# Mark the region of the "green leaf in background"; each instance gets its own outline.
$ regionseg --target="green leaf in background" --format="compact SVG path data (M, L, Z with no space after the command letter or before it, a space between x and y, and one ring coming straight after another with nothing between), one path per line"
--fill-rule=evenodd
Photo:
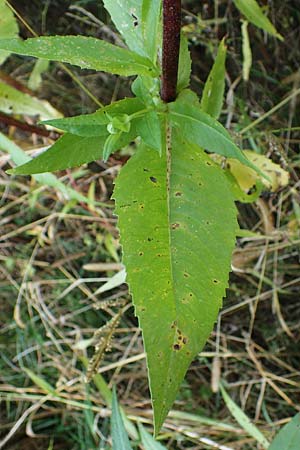
M47 60L42 59L38 59L35 64L28 81L28 88L34 91L37 90L41 86L42 80L42 74L48 69L49 65L49 61Z
M242 33L242 41L243 63L243 80L245 81L249 81L250 70L252 65L252 54L249 37L248 30L248 22L246 21L242 21L241 31Z
M152 148L156 150L160 153L161 151L161 142L162 138L161 127L161 122L156 112L150 111L142 117L136 120L137 133L141 137L145 144Z
M220 43L215 61L205 84L202 96L201 102L201 106L202 110L216 119L218 119L221 112L224 99L225 81L225 71L226 51L225 38Z
M31 56L48 60L58 61L76 65L82 68L98 70L126 76L142 74L152 76L156 76L157 72L151 61L135 53L125 49L95 38L82 36L50 36L46 37L31 38L23 41L20 39L0 39L0 49L23 55Z
M299 450L300 442L300 412L292 418L292 420L283 427L276 436L274 440L271 444L268 450Z
M45 100L40 100L27 94L20 91L0 81L0 110L8 114L16 114L39 115L43 119L54 119L52 118L62 117L62 114L53 107L52 107L50 103Z
M131 115L145 108L142 102L136 98L127 98L111 104L100 109L94 113L67 118L57 119L45 121L42 123L49 125L76 135L88 137L105 136L107 135L107 125L110 121L109 116L127 114Z
M52 173L44 173L37 175L33 175L34 179L43 186L52 187L59 191L68 199L86 203L93 204L88 198L81 194L71 187L66 185L61 181ZM32 159L28 155L19 147L13 142L7 138L4 134L0 133L0 149L5 151L9 153L13 162L18 165L24 164Z
M0 0L0 39L6 38L4 39L14 38L18 36L19 29L18 28L18 24L11 9L7 5L5 0ZM5 51L0 51L0 66L6 59L10 53Z
M112 397L112 409L111 424L112 446L112 450L132 450L126 430L123 421L120 411L117 399L115 388L114 387Z
M156 434L158 432L175 398L190 362L201 349L212 329L225 292L237 225L234 200L222 171L200 148L172 135L172 148L163 149L161 158L158 153L142 145L123 168L117 179L114 194L123 251L123 260L127 270L128 282L143 335L147 358ZM223 218L220 222L220 210Z
M268 449L270 444L265 437L259 430L250 420L237 404L231 399L221 384L220 386L221 392L224 400L229 410L233 416L244 430L258 442L261 444L264 449ZM284 450L282 447L280 450Z
M192 63L190 53L188 47L188 41L186 37L181 32L180 45L179 64L178 68L177 89L178 94L185 88L189 86L190 82L191 67Z
M244 164L258 171L255 165L248 160L237 146L233 142L229 134L222 125L210 116L201 110L184 102L177 101L169 105L169 114L172 124L179 129L185 139L198 145L211 152L223 155L223 156L237 159Z
M281 40L284 38L277 32L275 28L269 20L264 14L258 3L254 0L233 0L235 5L239 10L247 19L247 20L268 33L276 37Z
M144 447L144 450L167 450L166 448L157 441L147 432L143 426L139 423L138 426L141 438L142 443Z
M158 48L158 43L161 38L161 29L160 25L161 11L161 0L142 0L142 34L145 48L147 55L151 60L155 64L156 64Z

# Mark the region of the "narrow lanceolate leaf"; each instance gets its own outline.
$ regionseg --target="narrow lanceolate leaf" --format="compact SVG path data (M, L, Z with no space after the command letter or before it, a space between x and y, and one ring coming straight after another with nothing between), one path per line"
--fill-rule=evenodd
M250 22L262 29L268 33L276 37L281 40L284 38L277 32L275 28L263 12L256 0L233 0L236 6L240 11L248 20Z
M157 59L158 53L158 44L161 39L161 8L161 0L142 0L142 33L144 45L147 55L153 62L155 64Z
M59 139L55 144L46 151L28 162L12 170L8 171L9 173L25 175L61 170L68 168L74 167L102 158L102 152L106 137L102 138L90 138L75 136L70 134L66 134Z
M100 109L94 113L67 118L57 119L45 121L42 123L49 125L76 135L90 137L107 135L107 125L110 121L109 117L124 114L131 115L145 108L142 102L136 98L127 98L111 104Z
M199 108L186 104L186 98L180 98L179 96L175 103L169 105L169 114L171 121L175 127L177 127L183 135L189 142L193 142L197 144L210 152L216 153L224 156L228 158L234 158L238 160L243 164L251 168L264 178L270 181L269 179L256 165L249 161L242 151L235 145L226 129L217 121Z
M224 99L225 79L225 69L226 51L225 40L223 39L219 46L217 55L213 66L211 70L207 80L205 84L201 101L201 106L202 110L216 119L218 119L220 115Z
M76 65L82 68L98 70L126 76L133 75L145 75L156 76L156 70L150 60L128 50L98 39L90 37L78 36L51 36L47 37L31 38L23 41L20 39L0 39L0 49L23 55L31 56L48 60L58 61Z
M99 159L103 159L103 153L106 141L109 135L108 132L105 136L91 137L83 137L66 133L54 145L44 152L25 164L7 172L15 174L28 175L39 173L50 172L79 166L86 163ZM109 153L123 148L136 138L137 134L133 125L128 133L121 133L118 140L110 143Z
M177 101L169 105L169 114L172 124L179 129L182 134L189 142L193 142L197 144L210 152L220 154L226 157L234 158L257 171L259 170L247 159L239 148L235 145L226 129L218 122L210 116L201 110L184 102Z
M184 89L189 86L190 82L191 67L192 63L190 53L188 47L188 41L186 37L181 33L180 43L179 64L178 68L177 89L178 94Z
M300 413L298 413L291 421L282 428L276 436L274 440L268 450L299 450L300 434Z
M17 21L11 9L7 5L5 0L0 0L0 39L14 38L18 36L18 26ZM0 51L0 66L4 62L9 55L9 53L4 51Z
M120 411L118 403L115 389L114 388L112 398L112 409L111 424L112 446L112 450L132 450L129 440Z
M128 276L128 281L139 322L142 329L147 358L156 432L158 432L175 398L190 362L201 349L212 329L225 292L232 251L235 243L236 213L233 197L222 172L199 147L190 144L173 135L168 141L168 147L162 151L162 156L142 145L121 171L117 180L114 194L123 250L123 258Z

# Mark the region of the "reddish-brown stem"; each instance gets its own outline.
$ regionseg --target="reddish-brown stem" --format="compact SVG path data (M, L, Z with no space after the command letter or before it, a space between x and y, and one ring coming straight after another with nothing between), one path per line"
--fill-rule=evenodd
M161 98L165 102L170 102L175 100L176 96L176 91L178 71L179 52L180 42L181 12L181 0L163 0L163 37L162 62Z
M47 130L47 129L37 126L26 123L7 115L3 113L0 113L0 122L9 126L14 126L27 132L32 133L45 137L50 137L50 135L53 139L57 134Z

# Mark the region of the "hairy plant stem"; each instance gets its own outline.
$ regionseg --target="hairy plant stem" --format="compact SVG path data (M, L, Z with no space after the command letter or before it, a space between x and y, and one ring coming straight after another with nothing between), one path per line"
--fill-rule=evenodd
M162 66L162 71L161 90L160 94L163 101L167 103L176 100L176 91L178 70L180 39L181 15L181 0L163 0L163 31Z

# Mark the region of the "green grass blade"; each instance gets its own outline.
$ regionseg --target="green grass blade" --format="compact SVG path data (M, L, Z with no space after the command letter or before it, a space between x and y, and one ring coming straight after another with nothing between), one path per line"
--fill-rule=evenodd
M48 394L56 396L57 394L55 388L52 386L45 380L39 376L34 373L34 372L27 368L24 368L25 373L26 373L31 380L33 382L45 392Z
M114 390L113 388L112 403L111 429L112 439L112 450L132 450L127 433L125 429L123 421L118 404L115 388Z
M237 404L231 399L225 390L221 385L220 387L221 391L224 401L232 415L243 429L266 449L268 448L270 444L265 437L260 431L250 420ZM284 450L283 448L279 450Z
M299 450L300 442L300 413L299 413L293 417L292 420L283 427L276 436L274 440L268 450Z
M187 143L173 136L171 149L163 149L161 158L157 152L141 146L121 171L117 180L114 194L124 255L123 260L126 266L128 282L143 335L147 357L156 433L158 432L175 398L189 364L203 346L213 326L224 295L230 268L231 254L235 244L236 212L233 198L223 173L199 147ZM221 204L224 221L219 220Z
M36 181L42 185L46 186L51 187L59 191L68 199L86 203L93 204L88 198L81 194L71 187L66 185L57 178L54 174L48 173L43 173L45 174L33 175L33 177ZM10 155L13 162L18 165L24 164L29 161L30 161L30 157L19 147L15 143L11 141L4 135L0 132L0 145L1 149L7 151Z
M95 38L82 36L51 36L45 37L31 38L23 41L20 39L0 39L0 49L23 55L31 56L48 60L58 61L76 65L82 68L98 70L126 76L133 75L146 75L153 76L157 75L156 70L150 60L128 50Z
M142 443L144 447L144 450L167 450L167 449L152 437L145 429L142 425L142 424L139 423L138 426L141 438Z

